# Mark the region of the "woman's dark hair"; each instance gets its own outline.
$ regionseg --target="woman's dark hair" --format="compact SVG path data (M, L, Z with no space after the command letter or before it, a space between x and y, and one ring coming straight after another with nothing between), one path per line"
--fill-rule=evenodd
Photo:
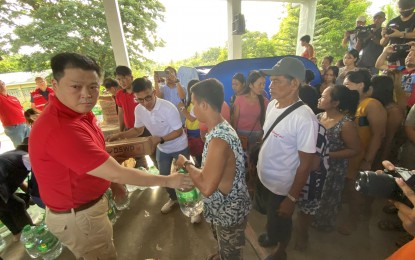
M346 78L350 81L357 84L362 83L364 84L363 92L365 92L366 93L369 89L371 85L371 76L370 72L366 69L360 69L356 71L351 71L347 73L345 78Z
M394 87L392 78L382 75L383 76L378 75L380 76L374 76L371 83L373 90L372 94L372 98L374 98L378 100L382 103L383 107L395 101L393 99Z
M24 112L24 114L25 118L28 125L32 125L34 122L31 118L32 115L39 115L39 113L34 110L35 109L30 108L28 109Z
M241 73L237 73L232 77L232 81L234 79L238 81L242 84L244 90L246 85L246 80L245 76ZM236 98L236 94L233 94L230 100L231 107L230 108L230 114L232 118L233 112L233 105Z
M301 37L300 40L301 41L305 41L303 42L309 43L311 41L311 37L309 35L305 35Z
M346 86L342 85L336 85L332 87L330 87L331 89L330 96L332 101L337 101L339 102L338 107L337 107L340 112L347 114L353 117L354 117L359 103L359 95L358 91L348 89Z
M322 59L327 59L328 60L331 65L334 59L332 56L326 56Z
M199 80L195 79L188 81L187 90L187 92L188 96L186 102L186 108L190 105L191 101L191 87L197 83L200 82Z
M346 54L350 54L351 55L355 58L356 58L355 64L358 62L359 58L359 53L356 49L352 49L348 51L347 50Z
M306 84L310 84L310 83L315 77L315 75L313 71L308 69L305 72L305 82Z
M334 82L338 76L339 72L339 68L336 66L329 66L326 70L325 72L329 71L327 70L332 70L335 77Z
M254 70L249 73L246 84L247 87L243 90L242 94L246 94L249 93L250 89L249 87L251 83L252 84L253 84L260 78L265 76L257 70ZM257 95L259 101L261 112L260 111L260 116L259 120L262 127L263 126L265 119L265 113L266 113L264 97L262 96L262 92L261 94Z

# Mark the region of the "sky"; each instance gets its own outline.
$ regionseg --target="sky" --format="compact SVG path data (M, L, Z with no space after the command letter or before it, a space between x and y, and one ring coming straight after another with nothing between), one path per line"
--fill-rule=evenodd
M165 41L165 47L158 48L153 52L144 55L158 63L169 63L171 60L176 61L191 57L196 51L200 53L212 47L224 47L228 37L227 26L227 0L158 0L166 7L165 17L165 21L158 23L157 35ZM257 31L266 32L269 37L278 32L281 19L285 16L282 3L269 1L242 1L241 12L245 17L246 25L246 29L250 31ZM372 5L368 10L368 14L373 14L379 11L382 6L391 2L391 0L372 0Z

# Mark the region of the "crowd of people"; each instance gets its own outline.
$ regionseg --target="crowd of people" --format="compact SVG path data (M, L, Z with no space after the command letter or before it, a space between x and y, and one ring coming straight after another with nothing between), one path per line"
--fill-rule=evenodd
M384 168L394 170L394 165L415 170L415 160L411 152L415 150L415 72L415 2L408 0L399 0L400 16L393 19L384 28L385 13L375 13L372 25L366 26L365 16L358 16L355 30L345 32L342 45L349 47L340 63L333 65L334 59L329 54L322 59L320 72L323 79L317 86L309 85L314 76L296 57L284 57L271 69L257 68L246 76L237 72L232 78L233 95L229 106L224 97L224 86L217 79L193 80L183 87L173 67L166 67L163 74L155 72L152 81L146 77L134 78L131 69L125 66L115 67L114 78L106 78L103 83L110 96L103 97L99 94L101 69L94 59L75 53L59 53L51 59L52 87L47 86L45 79L36 77L37 88L31 93L31 108L25 112L17 98L7 94L6 84L0 80L0 119L16 150L0 155L0 169L3 178L17 171L12 182L0 184L0 220L10 229L17 240L24 226L33 224L26 211L28 202L14 194L19 185L31 195L33 201L46 210L46 223L50 231L80 259L117 259L112 226L107 216L108 199L103 195L110 186L115 192L124 184L165 187L170 198L160 210L166 215L178 204L175 188L197 187L204 196L204 209L202 214L190 218L191 223L200 223L203 218L212 225L212 234L218 242L218 250L207 259L242 259L248 215L252 207L266 216L266 228L257 241L263 247L277 247L266 259L287 259L287 248L293 234L296 250L305 250L308 245L308 230L311 226L320 232L336 232L351 236L363 217L370 218L373 200L354 189L360 171L373 171ZM136 157L136 168L121 167L120 162L128 158L112 158L105 150L105 141L149 136L155 152L150 156L160 171L160 176L146 174L137 167L148 167L144 156ZM115 101L119 122L119 133L111 135L105 139L92 110L98 99ZM415 235L415 214L413 209L399 202L384 207L384 211L397 213L408 235ZM315 60L315 52L309 35L301 38L305 58ZM415 254L412 240L388 259L398 259ZM411 202L415 204L414 190L397 178L397 183ZM347 204L347 217L339 223L338 216L342 204ZM185 169L188 175L172 172L172 161L177 167ZM21 185L31 170L34 176L30 184ZM264 90L267 77L270 81L270 100ZM388 229L392 226L382 222L379 228ZM295 224L292 217L297 207L298 213Z

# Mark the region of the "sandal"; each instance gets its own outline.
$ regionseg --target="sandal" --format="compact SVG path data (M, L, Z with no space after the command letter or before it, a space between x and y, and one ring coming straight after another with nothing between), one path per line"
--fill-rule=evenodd
M402 222L398 221L386 220L381 220L378 222L378 226L380 230L387 231L404 231L404 229L402 225Z

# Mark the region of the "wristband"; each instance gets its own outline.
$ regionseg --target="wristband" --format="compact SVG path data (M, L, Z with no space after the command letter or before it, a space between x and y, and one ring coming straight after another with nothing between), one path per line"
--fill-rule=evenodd
M165 141L163 137L160 137L160 144L163 144Z
M288 193L287 196L287 198L291 200L294 204L295 203L297 202L297 199L293 197L293 196Z

